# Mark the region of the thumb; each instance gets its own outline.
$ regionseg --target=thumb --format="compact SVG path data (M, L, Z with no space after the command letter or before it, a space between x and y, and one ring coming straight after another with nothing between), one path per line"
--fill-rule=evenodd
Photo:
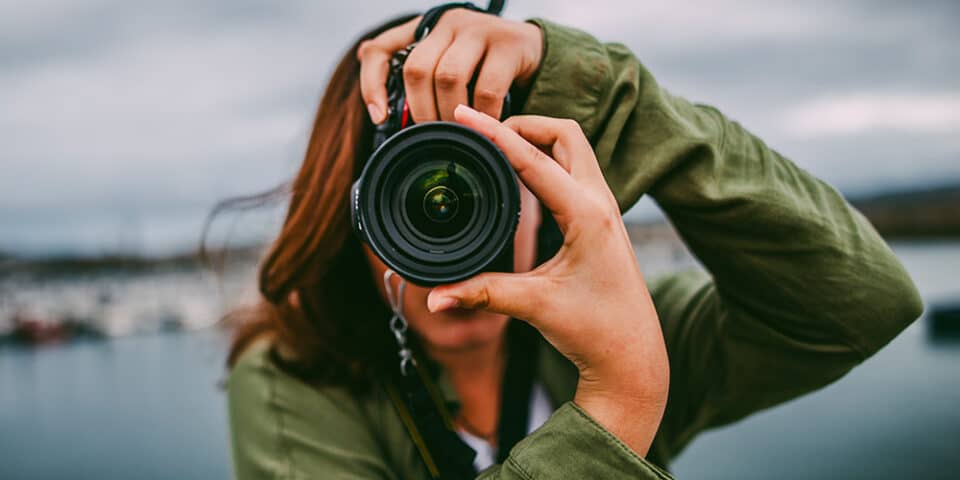
M444 285L433 288L427 298L428 309L434 313L454 308L480 309L503 314L528 321L535 312L533 306L538 305L539 292L544 291L538 287L540 279L527 273L516 274L512 273L497 273L491 272L481 274L455 284Z

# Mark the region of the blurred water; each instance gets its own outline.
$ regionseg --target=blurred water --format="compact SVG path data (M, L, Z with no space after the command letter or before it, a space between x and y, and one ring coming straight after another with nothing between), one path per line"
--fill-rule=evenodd
M218 332L208 331L204 333L139 336L32 350L0 349L0 479L213 479L229 477L226 419L222 395L216 386L223 373L223 343Z
M153 334L29 350L0 347L0 479L228 478L230 473L224 397L216 385L223 375L224 340L215 330L192 333ZM719 431L704 434L672 466L678 478L790 479L795 478L954 478L960 462L960 344L932 342L923 321L917 322L876 356L832 386ZM898 244L894 246L929 302L959 298L960 242ZM679 254L649 244L646 254L673 255L682 264Z

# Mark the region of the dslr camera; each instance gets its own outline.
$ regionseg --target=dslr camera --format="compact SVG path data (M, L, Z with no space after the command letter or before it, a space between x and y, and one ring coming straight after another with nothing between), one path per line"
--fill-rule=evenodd
M388 118L376 128L372 153L351 189L351 218L355 232L387 266L409 281L422 286L429 286L460 281L483 271L513 271L513 240L520 213L519 187L514 170L502 152L488 139L476 131L456 123L441 121L413 124L405 96L402 73L404 62L415 44L393 55L387 83L388 99ZM504 102L502 119L510 113L509 94ZM472 97L472 81L467 93Z

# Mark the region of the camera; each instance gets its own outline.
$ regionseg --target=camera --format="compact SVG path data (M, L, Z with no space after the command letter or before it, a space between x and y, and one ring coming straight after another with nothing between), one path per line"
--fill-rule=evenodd
M429 286L460 281L483 271L513 271L513 240L520 213L519 188L514 170L502 152L488 139L476 131L457 123L440 121L413 124L405 97L402 74L403 64L414 44L392 56L387 84L388 98L388 118L376 129L372 154L351 189L351 215L354 231L387 266L406 279L418 285ZM509 114L509 94L504 102L502 118ZM472 81L467 91L472 98Z

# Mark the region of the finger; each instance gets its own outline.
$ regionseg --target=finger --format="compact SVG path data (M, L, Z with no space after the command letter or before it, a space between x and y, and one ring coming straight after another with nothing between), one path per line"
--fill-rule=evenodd
M404 24L386 31L374 38L363 42L357 47L357 58L361 63L360 84L362 97L374 124L379 124L385 119L387 111L387 100L386 83L389 71L389 62L393 53L400 50L413 41L414 31L419 21L419 17Z
M517 123L529 115L521 115L519 116L512 116L503 121L504 125L513 130L526 140L540 149L562 166L564 170L570 173L570 168L569 159L565 157L558 158L553 155L553 144L549 141L544 141L532 135L530 138L524 137L524 134L529 133L518 128Z
M372 122L377 125L384 121L387 111L387 97L386 84L389 72L389 65L390 55L380 51L366 53L365 57L361 64L360 80L361 94L365 103Z
M414 41L414 35L416 28L422 17L418 16L403 24L387 30L370 40L364 41L358 49L358 59L362 59L365 48L373 48L385 51L391 54L402 49Z
M432 32L416 46L405 61L403 70L406 98L413 119L416 123L420 123L437 120L437 108L435 99L433 77L439 60L449 46L453 36L442 29Z
M455 112L457 121L476 130L488 138L502 150L524 184L533 192L553 214L561 228L565 228L566 224L575 214L577 208L573 193L578 187L574 180L559 164L521 137L517 133L493 118L464 105L459 105Z
M489 272L480 274L458 283L434 287L428 295L427 302L428 309L433 313L454 308L480 309L503 314L529 321L534 320L541 303L535 300L545 291L542 278L529 273L515 274Z
M474 89L474 108L497 119L501 119L504 98L508 92L512 82L516 75L519 61L515 52L500 49L488 51L481 68Z
M554 159L559 163L576 179L588 182L593 185L606 185L592 148L577 122L573 120L530 115L509 117L503 124L517 133L521 137L538 146L549 148Z
M436 91L436 100L441 120L454 121L454 109L460 104L468 104L467 86L484 54L485 44L482 38L470 35L456 37L453 42L444 53L437 66L434 80Z
M533 193L519 180L521 212L514 236L514 272L525 272L535 268L537 252L537 233L542 223L540 204Z

